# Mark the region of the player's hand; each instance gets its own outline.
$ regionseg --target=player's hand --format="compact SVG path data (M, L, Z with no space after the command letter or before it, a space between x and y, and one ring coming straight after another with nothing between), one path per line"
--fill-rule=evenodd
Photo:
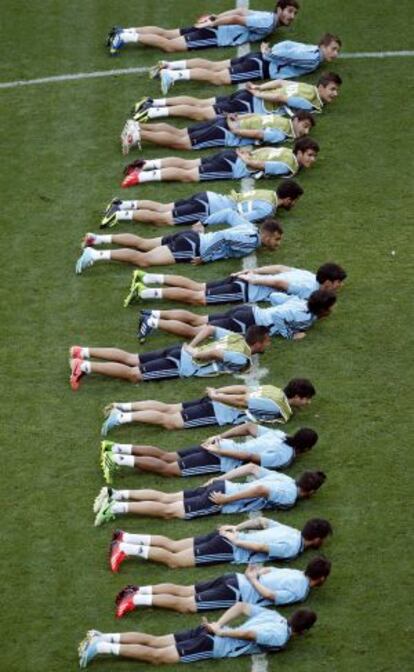
M219 533L224 535L224 533L229 532L233 532L235 533L237 528L236 527L235 525L223 525L218 528Z
M217 393L216 389L212 387L207 387L206 390L206 394L210 399L214 399L216 397Z
M204 487L207 486L211 485L216 481L220 479L220 477L213 477L204 483Z
M260 90L260 85L255 84L252 82L247 82L245 86L245 87L249 92L254 93Z
M208 27L212 25L216 19L216 15L212 14L210 15L203 15L199 17L198 18L194 25L194 27L199 28Z
M191 229L195 231L200 233L204 233L205 232L205 228L201 222L197 222L192 225Z
M216 504L220 505L225 503L226 499L226 495L223 493L216 491L213 492L209 494L209 500Z
M220 438L221 438L220 435L214 435L207 437L201 445L203 447L205 447L211 444L217 443Z
M217 622L209 622L207 618L203 616L202 620L202 624L208 631L209 632L213 634L217 634L220 629L220 627Z
M295 334L294 333L293 340L302 340L307 335L303 332L299 332Z
M191 357L195 357L197 354L197 349L193 347L187 343L184 343L182 347L182 349L186 351Z
M258 576L258 567L254 565L249 565L246 570L245 573L246 577L249 578L257 578Z
M202 261L201 257L196 257L190 260L192 261L190 263L193 265L202 265L203 263L203 259Z
M201 444L202 447L206 450L215 454L220 453L220 447L217 439L212 442L207 443L207 442Z
M235 542L236 540L236 533L234 532L220 532L220 534L231 542Z

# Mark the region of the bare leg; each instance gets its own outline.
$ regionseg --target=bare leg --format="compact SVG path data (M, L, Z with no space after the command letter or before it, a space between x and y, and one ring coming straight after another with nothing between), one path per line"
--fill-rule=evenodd
M180 129L170 124L162 122L158 122L156 123L146 123L144 128L141 130L146 131L150 131L154 133L158 133L165 132L174 133L179 136L185 136L187 131L184 129Z
M187 549L177 553L172 553L166 550L159 548L154 548L151 546L149 553L149 560L165 565L171 568L190 567L195 567L195 561L193 547L191 549Z
M172 106L178 106L185 105L193 107L196 106L202 107L214 105L216 101L216 97L208 98L204 99L190 96L174 96L176 97L167 98L165 101L165 105L169 107Z
M180 29L166 29L156 26L144 26L142 27L136 27L134 30L142 35L147 34L157 35L161 36L165 38L174 39L180 36Z
M156 473L166 477L175 477L181 475L181 471L176 461L172 462L169 462L165 460L152 457L135 457L134 462L134 468L147 472Z
M208 323L208 315L199 315L190 311L179 309L176 310L160 310L160 317L162 321L169 320L173 320L181 322L194 326L201 326Z
M151 410L158 411L164 413L170 413L172 414L180 412L182 409L182 403L174 404L170 404L153 400L147 400L145 401L132 402L132 410L135 411Z
M159 48L161 50L165 52L170 53L188 50L187 44L184 37L180 36L173 39L169 39L156 34L144 33L145 34L140 33L139 38L139 44L142 45Z
M153 458L157 460L161 460L168 463L174 463L178 458L178 454L175 452L170 452L166 451L154 446L144 445L133 445L131 451L132 449L132 455L137 457L144 458Z
M161 159L161 169L168 168L180 168L190 170L194 168L198 168L201 162L201 159L183 159L179 157L168 157Z
M183 503L183 501L179 502L177 501L168 503L164 503L153 500L148 501L134 502L128 502L128 513L135 515L168 519L175 518L184 518L185 514Z
M152 605L154 607L172 610L182 613L197 613L197 606L193 596L183 597L175 595L163 594L153 594Z
M192 279L185 276L176 275L172 274L165 274L164 277L164 285L170 285L174 287L178 287L198 291L204 291L206 287L206 283L197 282Z
M134 631L132 632L120 633L120 644L133 644L149 646L154 647L162 647L168 646L175 641L173 635L158 636L150 635L150 634Z
M162 287L162 298L165 299L175 301L192 305L206 305L206 296L204 290L196 291L192 291L187 289Z
M168 212L172 210L174 206L174 202L166 203L162 203L150 200L143 200L139 200L138 210L144 209L142 210L149 210L159 212Z
M151 647L138 645L120 644L119 656L150 663L157 665L162 664L171 664L179 661L179 655L175 644L165 647Z
M116 234L112 235L112 243L118 245L125 247L129 247L137 249L140 251L145 252L150 251L160 246L161 246L161 237L153 238L149 239L138 236L131 234L124 233L122 234Z
M150 210L140 209L134 211L133 216L133 221L144 223L149 223L158 226L171 226L174 224L172 214L172 210L163 212L157 212L154 210Z
M195 593L194 586L187 586L170 583L163 583L159 584L152 585L152 595L175 595L179 597L193 597Z
M193 81L204 81L218 86L223 85L231 84L230 72L228 68L224 69L216 69L214 70L197 67L195 68L191 68L190 73L191 71L190 79Z
M199 171L198 166L193 168L187 168L169 167L161 169L161 181L186 182L199 182L200 180ZM185 163L192 163L189 161Z
M120 379L127 380L135 384L139 383L142 379L139 367L133 367L122 364L109 362L105 363L91 362L90 367L91 373L94 373Z
M135 422L145 424L159 425L167 429L183 429L184 423L181 413L165 413L157 411L140 411L136 412L132 412L132 422Z
M167 550L173 553L178 553L182 551L189 550L193 549L194 540L192 536L184 539L177 540L173 540L167 537L160 535L151 535L151 548L158 548L162 549Z
M188 324L174 320L159 320L157 328L167 333L186 338L193 338L198 333L199 329Z
M119 261L132 264L142 268L144 268L156 265L166 265L175 264L174 258L167 246L160 246L148 252L135 251L128 248L119 250L111 250L110 261Z
M221 61L214 61L207 59L197 58L193 58L187 61L187 67L191 69L197 69L199 68L216 72L229 68L231 63L230 59L225 60Z
M168 117L181 117L190 119L198 121L211 120L215 119L217 117L217 113L212 105L206 106L178 105L168 106Z
M93 347L88 349L91 357L108 360L112 362L119 362L125 364L129 366L137 366L139 360L137 355L128 352L121 349L113 348L95 348Z
M173 131L159 131L155 132L147 129L146 127L142 127L140 132L141 134L141 139L144 141L178 150L190 150L192 147L187 131L183 134L177 133L178 128Z
M183 495L182 492L170 493L166 493L162 491L146 488L148 489L130 490L128 492L128 501L132 501L147 502L150 500L155 503L159 502L164 504L179 501L183 499Z

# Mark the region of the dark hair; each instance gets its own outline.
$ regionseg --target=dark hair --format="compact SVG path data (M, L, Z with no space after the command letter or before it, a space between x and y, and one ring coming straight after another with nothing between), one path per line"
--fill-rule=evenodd
M292 198L290 199L295 200L303 195L304 191L300 185L296 181L289 179L287 179L280 184L276 189L276 193L278 197L282 199L287 198Z
M324 34L323 34L319 41L318 46L329 46L332 42L336 42L340 47L342 46L342 42L340 38L336 35L335 35L328 32Z
M309 609L299 609L287 620L291 628L294 633L299 634L311 628L317 620L317 616L315 612Z
M347 275L344 269L340 266L335 263L329 262L319 267L316 274L316 278L318 283L322 285L326 281L328 280L332 282L339 281L343 281L346 279Z
M328 559L323 556L318 556L310 560L304 572L305 576L312 580L317 580L322 578L326 578L329 576L331 569L331 563Z
M308 136L306 136L297 139L294 144L293 151L295 155L300 151L304 153L309 150L312 150L317 153L320 151L319 143Z
M271 218L266 218L263 222L261 226L261 230L270 233L278 233L283 236L283 230L279 222L275 219Z
M304 471L301 475L296 481L297 486L306 493L309 493L318 490L326 480L326 474L321 471Z
M317 124L313 116L309 111L303 110L299 110L294 114L293 118L295 119L295 118L299 121L308 121L311 123L311 127L313 127Z
M266 336L268 335L269 331L268 327L264 326L252 325L247 330L245 335L245 339L248 345L252 345L257 342L261 342L264 341Z
M318 518L314 518L307 521L302 530L302 536L306 541L311 541L317 538L324 539L331 534L333 534L333 530L331 525L326 519Z
M292 398L296 396L303 398L312 398L316 394L316 390L310 381L306 379L295 378L295 379L290 380L283 390L285 394L288 399Z
M278 0L275 7L275 12L273 13L276 13L277 9L281 9L282 10L290 6L294 7L298 10L300 9L300 5L298 1L296 0Z
M322 74L317 83L317 86L326 86L330 83L333 83L339 86L342 84L342 78L337 74L333 72L329 72Z
M295 453L300 454L308 451L316 444L318 440L318 436L317 432L312 429L304 427L298 430L293 436L289 436L285 439L285 443L295 449Z
M336 301L336 294L328 290L320 289L313 292L310 296L307 302L308 310L314 315L318 318L323 316L335 305Z

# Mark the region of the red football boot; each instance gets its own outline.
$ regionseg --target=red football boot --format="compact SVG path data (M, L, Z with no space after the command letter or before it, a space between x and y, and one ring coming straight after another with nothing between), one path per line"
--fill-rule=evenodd
M82 360L84 359L82 353L82 346L72 346L70 349L70 355L71 359L78 359Z
M121 618L128 613L134 610L135 610L136 606L133 601L133 600L132 596L126 596L119 604L116 610L116 616L117 618Z
M137 185L140 182L139 178L141 170L135 168L128 174L126 176L122 182L121 185L122 188L126 188Z
M80 382L81 378L85 375L81 370L82 359L76 358L71 360L71 369L70 384L73 391L79 390Z
M120 542L115 542L112 546L110 557L110 565L111 571L115 573L119 572L119 569L122 563L128 556L120 549Z
M117 594L115 598L115 603L117 607L123 599L128 596L130 597L139 590L139 586L137 585L132 584L128 584Z

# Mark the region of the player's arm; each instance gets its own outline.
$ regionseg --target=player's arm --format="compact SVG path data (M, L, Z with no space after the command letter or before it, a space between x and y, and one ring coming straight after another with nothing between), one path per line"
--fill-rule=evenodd
M256 465L260 465L260 456L253 453L249 453L245 451L239 451L236 449L229 449L221 447L219 437L214 437L215 440L212 442L205 442L201 444L203 448L217 455L227 457L245 462L253 463Z
M261 485L254 485L246 490L229 495L219 492L212 492L209 497L209 498L213 503L221 505L228 504L241 500L268 497L269 491L265 486ZM226 479L227 481L227 474Z
M276 602L276 594L261 584L258 578L261 574L261 570L255 567L248 567L245 572L246 577L257 592L264 598L271 601Z
M247 391L239 392L223 392L222 390L227 388L224 388L217 390L213 388L207 388L207 394L212 401L217 401L217 402L242 408L246 408L248 401ZM233 386L236 387L245 387L243 386Z
M250 530L265 529L268 527L268 522L266 518L262 516L250 519L238 524L235 528L236 531Z
M215 327L212 325L204 325L192 340L188 344L191 348L195 348L202 342L208 338L214 335L215 331Z
M248 90L256 95L256 92L259 91L273 90L274 89L281 88L288 83L287 80L279 79L271 80L267 82L259 84L249 82L245 85Z
M202 620L203 625L212 633L218 636L227 636L227 633L235 633L239 631L233 629L223 629L224 626L243 615L245 616L249 616L251 612L251 607L248 603L238 602L224 612L220 618L215 622L210 623L205 617ZM241 639L249 639L247 640L255 639L255 632L244 630L239 638L239 636L235 634L229 635Z
M248 436L257 437L257 426L254 422L249 422L244 424L234 427L219 435L217 435L217 439L224 438L222 439L234 437Z
M214 27L222 25L245 25L248 12L245 8L237 8L231 10L225 11L218 14L214 17L214 21L210 25Z
M225 480L232 480L246 476L251 475L258 477L260 473L260 467L251 463L249 463L236 468L229 471L225 474ZM222 476L219 478L221 479L224 477Z

